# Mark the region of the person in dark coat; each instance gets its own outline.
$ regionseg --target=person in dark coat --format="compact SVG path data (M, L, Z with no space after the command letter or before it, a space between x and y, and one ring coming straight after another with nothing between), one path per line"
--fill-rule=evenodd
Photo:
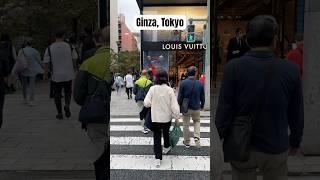
M278 59L274 53L275 49L276 36L278 33L278 25L274 17L264 15L255 17L248 25L247 34L247 41L252 50L241 57L233 60L224 67L224 75L220 92L216 114L215 123L221 139L226 140L230 135L232 131L229 131L240 121L235 117L243 117L254 113L254 120L251 124L253 128L250 134L250 142L249 159L246 161L236 160L231 160L232 172L233 179L242 180L246 180L257 179L257 168L265 180L282 180L287 179L287 173L288 169L287 165L288 153L293 155L300 154L300 147L303 135L304 121L304 114L302 88L299 69L297 65L292 62ZM262 101L256 102L258 96L262 97ZM267 76L269 72L272 76Z
M74 84L74 99L77 104L81 106L85 105L87 101L88 97L92 97L94 94L98 94L101 99L106 102L106 119L99 119L89 122L82 122L82 127L86 130L89 137L94 147L94 150L92 154L90 154L90 158L95 159L94 164L96 179L99 180L110 179L108 171L110 164L110 153L110 141L108 132L108 128L110 120L110 111L111 91L111 87L113 83L113 76L111 71L111 60L110 49L107 45L109 41L109 28L107 27L99 31L100 37L97 34L95 41L96 45L100 47L95 53L95 54L84 62L81 65ZM109 69L104 67L110 67Z
M236 58L243 56L247 48L247 46L246 42L242 37L242 30L239 28L237 28L235 32L235 37L234 37L231 39L230 39L227 50L228 50L227 58L227 62L228 62L233 59Z

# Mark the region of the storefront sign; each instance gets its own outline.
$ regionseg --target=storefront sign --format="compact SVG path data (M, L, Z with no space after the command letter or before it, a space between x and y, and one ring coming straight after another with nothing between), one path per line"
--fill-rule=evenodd
M167 51L184 50L197 51L206 50L207 46L201 42L197 42L197 41L193 43L181 42L143 42L142 45L142 50L145 51Z

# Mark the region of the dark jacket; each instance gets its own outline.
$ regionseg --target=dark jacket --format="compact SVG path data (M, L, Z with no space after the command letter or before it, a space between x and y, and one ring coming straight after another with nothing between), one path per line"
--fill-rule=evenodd
M148 91L153 84L151 80L150 80L145 76L141 76L136 82L135 80L135 84L133 89L133 93L135 96L135 101L143 101Z
M104 68L106 67L110 67L110 56L109 49L103 47L96 51L94 56L85 61L81 66L75 80L74 87L74 99L77 104L81 106L84 105L88 97L93 95L95 93L98 86L102 80L104 86L103 91L98 92L107 102L107 107L106 111L110 113L110 105L111 95L111 87L113 83L113 79L109 69ZM106 123L104 122L95 122L98 123Z
M236 37L233 37L235 38L230 39L228 46L227 62L235 58L238 58L244 55L249 49L249 48L246 43L241 37L238 43L238 41ZM237 51L238 49L239 53L235 54L233 54L233 51Z
M96 51L101 47L95 47L90 49L89 49L83 52L82 51L82 55L80 59L79 58L79 63L80 65L86 60L95 55Z
M293 147L299 147L302 139L304 123L302 88L298 67L291 62L277 59L275 62L275 69L269 85L270 87L269 91L263 92L266 97L265 104L261 104L261 110L259 115L255 120L252 135L252 147L259 152L274 154L282 153L288 150L289 145ZM236 116L248 116L252 110L250 99L260 93L257 87L261 87L268 67L275 58L274 54L270 52L254 52L250 51L245 55L228 63L225 67L223 80L216 115L216 124L220 137L223 138L228 134L228 130ZM288 132L288 125L291 133L289 139Z
M189 109L194 110L199 110L204 108L205 100L205 95L204 88L200 81L189 78L182 82L179 89L178 100L179 105L181 106L182 103L184 98L189 98ZM193 86L193 91L192 89Z
M12 54L12 44L10 42L2 41L0 43L0 77L5 77L9 75L13 66L15 62L13 57Z

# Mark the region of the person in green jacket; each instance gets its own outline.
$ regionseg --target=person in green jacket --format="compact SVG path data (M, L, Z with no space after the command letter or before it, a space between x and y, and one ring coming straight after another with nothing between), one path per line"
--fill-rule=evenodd
M140 112L143 110L144 106L144 100L147 93L149 89L153 84L151 80L149 80L147 74L148 76L148 71L146 70L142 70L141 75L141 77L135 82L134 86L133 93L135 96L135 100L140 110ZM142 131L144 134L148 134L150 130L146 127L145 128L144 122L146 121L142 120L141 124L143 128Z
M104 120L97 120L93 122L82 122L82 127L86 130L89 137L95 149L95 153L93 155L93 159L95 159L94 166L95 167L96 179L107 179L109 175L106 170L110 168L108 163L104 162L106 158L110 159L109 152L109 142L108 127L110 119L110 111L111 91L111 87L113 83L113 79L111 71L111 59L110 50L107 45L109 42L109 28L104 28L94 36L95 38L96 47L100 47L93 56L83 62L77 74L74 86L74 98L75 102L81 106L84 105L88 97L89 97L98 92L100 96L106 103L106 110L107 118ZM101 87L102 84L104 88L100 88L97 90L98 86ZM102 156L102 154L108 154L107 157ZM108 153L104 153L104 151L108 151Z

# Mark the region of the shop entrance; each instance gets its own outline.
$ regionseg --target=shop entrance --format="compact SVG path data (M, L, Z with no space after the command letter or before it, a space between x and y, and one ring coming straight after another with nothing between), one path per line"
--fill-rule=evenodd
M198 69L198 77L199 79L199 75L203 74L204 70L203 64L204 62L205 51L196 51L180 50L182 51L177 51L173 52L174 56L173 54L172 60L169 67L169 79L173 87L177 87L181 81L183 74L185 74L188 67L192 66L196 66Z

